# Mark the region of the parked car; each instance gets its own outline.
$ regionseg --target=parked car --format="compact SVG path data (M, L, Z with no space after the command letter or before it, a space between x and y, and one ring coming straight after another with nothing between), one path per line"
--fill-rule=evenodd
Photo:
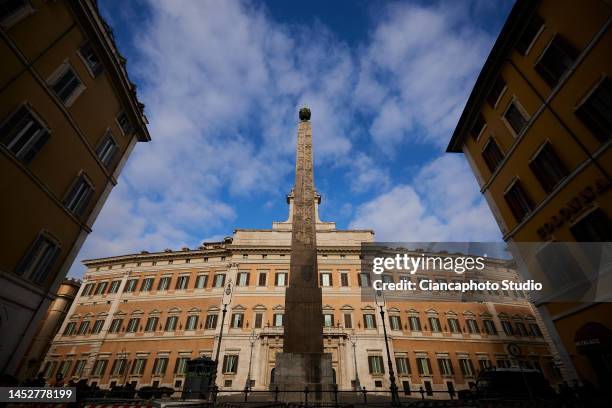
M480 372L474 387L469 390L462 390L458 392L458 398L465 400L500 399L527 400L528 399L548 400L552 400L556 398L556 394L554 390L540 371L535 369L505 368L492 368Z

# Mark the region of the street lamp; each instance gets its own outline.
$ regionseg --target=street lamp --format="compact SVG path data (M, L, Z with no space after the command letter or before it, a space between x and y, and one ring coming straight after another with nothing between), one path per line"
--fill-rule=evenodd
M354 389L355 391L359 391L361 389L360 382L358 374L358 371L356 355L356 347L357 339L354 328L350 334L349 339L353 347L354 363L355 374L354 385Z
M380 289L375 292L375 300L376 304L380 309L380 313L382 320L384 335L387 356L388 360L389 372L391 395L392 400L391 405L394 406L400 406L400 404L397 385L396 385L394 372L388 342L385 319L385 313L383 308L385 305L385 301L383 293Z
M251 386L251 370L252 364L253 348L258 336L253 328L252 332L249 337L250 347L250 356L249 363L248 374L245 386L245 391L246 391L250 390Z
M233 290L233 284L231 278L225 287L223 296L222 301L223 307L221 324L219 334L219 338L216 352L215 357L215 369L214 382L216 385L216 380L217 376L219 359L222 337L224 322L227 311L227 307L231 302Z

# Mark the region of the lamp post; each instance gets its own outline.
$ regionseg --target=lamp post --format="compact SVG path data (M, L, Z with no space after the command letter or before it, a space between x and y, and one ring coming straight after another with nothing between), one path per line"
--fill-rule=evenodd
M389 349L387 331L386 332L385 313L383 308L385 305L385 300L382 291L379 290L375 292L375 300L376 304L380 309L380 313L382 320L383 329L387 356L388 360L389 372L391 395L392 400L391 403L392 406L400 406L400 402L398 393L398 389L395 381L395 377L390 353Z
M252 332L249 337L250 347L250 355L248 371L247 380L246 379L245 389L246 391L250 390L251 386L251 375L252 361L253 351L254 345L257 340L258 336L253 328Z
M221 324L219 334L219 338L216 352L215 357L215 363L214 384L216 384L216 380L218 371L219 356L221 347L222 336L225 317L227 312L227 306L231 303L233 288L232 280L230 279L226 285L224 291L222 302L223 306Z
M356 355L356 347L357 339L354 328L350 334L349 339L353 347L354 365L355 374L354 385L354 389L355 391L359 391L361 389L360 382L358 374L357 360Z

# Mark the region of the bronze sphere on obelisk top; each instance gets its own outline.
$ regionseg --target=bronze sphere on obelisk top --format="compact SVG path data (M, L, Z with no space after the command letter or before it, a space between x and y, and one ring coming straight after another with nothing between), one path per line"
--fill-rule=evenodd
M306 105L299 110L299 119L302 121L309 121L311 117L311 112L310 110Z

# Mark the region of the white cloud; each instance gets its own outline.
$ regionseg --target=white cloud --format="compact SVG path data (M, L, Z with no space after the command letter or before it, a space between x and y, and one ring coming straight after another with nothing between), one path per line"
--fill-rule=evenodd
M343 218L356 211L353 225L377 230L377 238L444 239L460 237L461 232L478 239L494 236L486 219L490 216L478 194L465 196L458 185L468 186L472 177L466 166L454 163L440 163L455 170L455 174L441 172L434 162L421 171L422 183L391 185L391 166L377 162L361 138L369 138L392 159L391 146L420 141L438 146L447 141L474 77L483 62L491 37L466 25L467 16L462 7L393 4L388 6L364 45L351 50L320 23L311 27L279 25L270 20L262 6L232 1L210 2L184 1L179 4L149 0L147 17L133 40L137 54L129 55L129 69L139 80L139 97L146 103L153 142L138 145L85 244L78 259L197 245L209 237L216 239L230 233L237 215L232 203L254 193L268 193L270 197L282 197L293 169L297 108L305 102L312 108L315 157L318 166L328 166L343 175L352 193L386 192L355 209L350 202L332 204ZM452 199L435 200L438 189L451 194ZM77 261L70 274L78 276L82 268ZM365 117L365 122L355 122L355 116Z
M350 225L353 228L370 228L375 230L377 241L403 241L407 242L424 241L499 241L501 237L498 227L480 193L470 170L462 157L446 155L436 158L421 169L410 184L399 185L359 206Z
M356 99L359 107L374 117L370 130L374 141L385 150L389 150L388 145L405 141L423 141L441 146L446 144L477 74L492 43L493 37L476 28L468 13L468 7L445 3L427 6L398 3L388 8L381 23L374 31L371 43L365 48L361 57L359 80L356 91ZM412 131L415 124L419 126L419 131Z

